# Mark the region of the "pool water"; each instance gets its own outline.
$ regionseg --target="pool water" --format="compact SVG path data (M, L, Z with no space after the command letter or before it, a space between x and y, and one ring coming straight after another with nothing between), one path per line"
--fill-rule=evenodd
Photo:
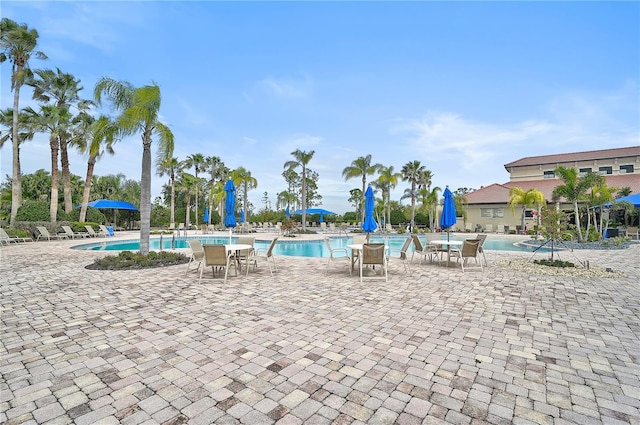
M329 252L325 245L323 240L292 240L280 238L274 248L274 255L309 257L329 257ZM138 251L140 247L139 240L109 241L106 240L99 242L74 246L73 249L105 251L120 251L125 250ZM512 239L502 238L493 239L489 236L485 241L484 246L485 250L499 250L529 252L533 252L534 247L522 245ZM155 237L150 239L150 250L165 250L189 248L186 237L174 238L170 236L162 238L162 246L160 244L161 238ZM397 235L399 236L371 236L371 242L383 242L387 244L391 251L400 251L407 236ZM204 244L224 244L229 243L229 237L219 236L200 236L187 239L198 239ZM332 248L345 248L352 243L352 237L329 237ZM270 241L256 238L254 245L256 249L268 250ZM464 240L466 237L452 236L451 240ZM232 237L232 243L238 243L238 237ZM413 251L413 243L409 251ZM420 238L425 243L425 237Z

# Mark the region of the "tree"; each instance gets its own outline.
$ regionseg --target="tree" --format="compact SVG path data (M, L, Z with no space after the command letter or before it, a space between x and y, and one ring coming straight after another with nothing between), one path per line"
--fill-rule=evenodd
M38 59L47 59L46 55L39 51L35 51L39 35L35 29L29 29L26 24L19 24L8 18L3 18L0 22L0 64L8 60L12 63L11 89L14 93L12 114L12 141L13 147L12 152L13 156L12 169L12 200L10 220L10 226L14 225L17 212L22 203L21 175L19 151L19 146L21 142L19 131L19 96L21 87L33 76L29 66L29 60L33 56Z
M142 255L147 255L149 251L150 221L151 205L151 148L153 136L157 137L158 147L157 162L173 156L174 137L169 127L159 121L159 113L161 102L160 88L155 84L145 86L137 88L127 82L114 80L103 76L95 86L94 96L99 105L104 94L121 114L115 120L119 135L126 136L141 133L143 149L142 159L140 209L140 251Z
M301 194L302 222L303 231L306 231L306 208L307 186L307 166L316 151L305 152L298 149L290 154L296 159L285 162L284 167L285 169L292 170L300 167L302 171L302 187Z
M206 161L204 156L198 153L188 156L184 163L185 167L189 168L193 167L195 172L195 179L198 180L198 176L199 172L203 170L206 166ZM195 223L198 227L199 212L198 211L199 185L196 185L195 190L195 216L196 214Z
M390 205L390 193L392 189L396 187L403 174L395 172L394 166L380 166L378 172L380 173L376 182L376 186L381 189L382 192L383 204L386 210L386 223L390 223L390 216L391 212Z
M209 216L209 220L207 224L211 224L214 200L214 196L215 188L217 182L222 182L224 177L229 173L224 164L218 156L212 156L205 158L205 166L204 170L210 174L209 187L209 193L207 198L210 212Z
M521 228L524 232L525 226L525 216L527 207L536 207L539 213L541 208L545 203L545 199L543 194L538 190L534 188L525 191L519 187L511 187L509 194L509 205L512 211L518 206L522 206L521 217Z
M416 161L409 162L402 167L401 172L403 181L408 181L411 186L408 193L406 191L404 197L410 197L411 201L411 217L410 224L412 230L415 225L415 208L417 193L419 186L423 185L425 180L425 172L427 171L424 166L421 165L420 161L414 160Z
M161 177L168 174L170 181L170 224L175 225L175 198L176 174L182 173L181 163L176 157L167 157L157 163L156 170L157 175Z
M584 242L580 221L579 202L582 201L587 191L591 186L591 182L593 178L592 173L588 173L585 177L579 177L578 168L569 168L561 166L554 170L555 175L560 177L564 184L556 186L553 191L553 200L557 202L562 198L573 205L575 222L578 234L578 241Z
M382 166L381 164L371 164L372 156L370 153L369 155L355 159L351 164L343 169L342 174L346 181L352 178L356 178L361 177L362 181L362 193L365 194L366 186L367 176L375 174ZM360 203L359 213L362 222L364 220L364 213L363 202Z
M53 227L57 221L59 177L58 176L58 156L60 148L60 140L69 137L71 115L68 109L63 108L53 105L45 105L40 107L39 113L30 107L25 108L25 114L34 127L39 132L48 132L51 155L51 187L50 210L50 222Z
M180 194L184 196L186 207L186 228L190 228L191 218L190 220L191 200L191 196L195 193L197 185L197 181L194 176L190 174L185 172L181 172L179 178L177 182L177 189Z
M55 106L58 108L67 110L71 119L72 114L70 110L72 107L81 113L88 110L92 103L91 101L80 99L79 93L83 88L80 84L80 80L68 73L64 73L58 68L56 68L57 72L50 70L35 70L37 77L30 80L28 84L34 88L33 98L45 104ZM68 145L72 130L70 121L68 130L59 134L59 149L61 162L65 212L70 213L73 208L71 193L72 191L69 166L68 151Z
M251 172L243 167L240 167L235 170L231 172L231 177L234 183L237 186L242 188L243 198L243 206L245 214L245 221L249 222L248 191L252 189L257 188L258 182L251 174Z
M80 223L86 221L86 216L95 166L96 162L106 153L112 155L114 152L112 146L117 140L115 135L116 129L109 117L102 115L97 119L87 114L82 114L82 124L75 129L82 134L77 134L77 140L76 144L81 152L88 155L87 168L79 219Z

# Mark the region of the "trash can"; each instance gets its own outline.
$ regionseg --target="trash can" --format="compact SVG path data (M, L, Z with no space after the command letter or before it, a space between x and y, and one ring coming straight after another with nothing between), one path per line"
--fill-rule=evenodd
M619 235L619 229L615 228L607 228L605 234L605 238L611 238L618 237Z

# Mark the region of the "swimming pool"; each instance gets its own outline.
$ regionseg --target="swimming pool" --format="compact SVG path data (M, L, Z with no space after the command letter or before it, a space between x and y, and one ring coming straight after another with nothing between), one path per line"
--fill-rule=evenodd
M323 240L304 240L286 239L280 238L275 246L274 251L275 255L310 257L328 257L329 253ZM162 247L160 237L150 238L150 250L164 250L188 248L187 239L198 239L204 244L222 244L229 243L229 236L195 236L187 238L183 237L174 238L170 235L162 238ZM126 250L139 251L139 240L132 240L112 241L104 240L99 242L74 246L72 249L104 251L121 251ZM534 247L519 244L520 240L516 240L508 238L493 238L489 236L484 243L484 249L491 250L533 252ZM406 235L396 235L394 236L371 236L371 242L384 242L389 246L391 251L399 251L406 239ZM352 241L352 237L329 237L333 248L346 248ZM270 241L256 238L254 245L256 249L268 250ZM470 237L451 236L451 240L463 240ZM238 237L232 237L232 243L238 243ZM425 242L424 237L420 237L423 242ZM412 244L410 251L414 250ZM543 247L542 251L547 250Z

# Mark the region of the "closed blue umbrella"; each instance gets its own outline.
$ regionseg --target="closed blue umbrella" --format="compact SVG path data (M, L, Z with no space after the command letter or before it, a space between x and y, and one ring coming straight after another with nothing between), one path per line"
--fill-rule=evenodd
M291 214L290 213L289 206L287 206L285 211L285 215L287 219L290 219Z
M235 228L237 225L235 217L235 186L232 180L230 178L225 185L224 189L226 193L225 206L225 218L224 223L226 227L231 227Z
M203 223L208 224L209 224L209 209L208 206L205 210L203 219Z
M319 217L319 222L323 223L321 222L325 221L323 219L323 214L321 211Z
M457 223L456 216L456 209L452 193L447 185L443 194L444 196L444 200L442 213L441 220L441 225L442 229L447 229L447 239L449 242L449 236L450 228Z
M243 209L241 209L240 212L240 222L243 223L245 222L245 213Z
M370 185L365 192L365 216L364 221L362 227L363 231L368 233L373 232L377 229L377 224L374 218L374 205L375 207L374 194L372 189Z

